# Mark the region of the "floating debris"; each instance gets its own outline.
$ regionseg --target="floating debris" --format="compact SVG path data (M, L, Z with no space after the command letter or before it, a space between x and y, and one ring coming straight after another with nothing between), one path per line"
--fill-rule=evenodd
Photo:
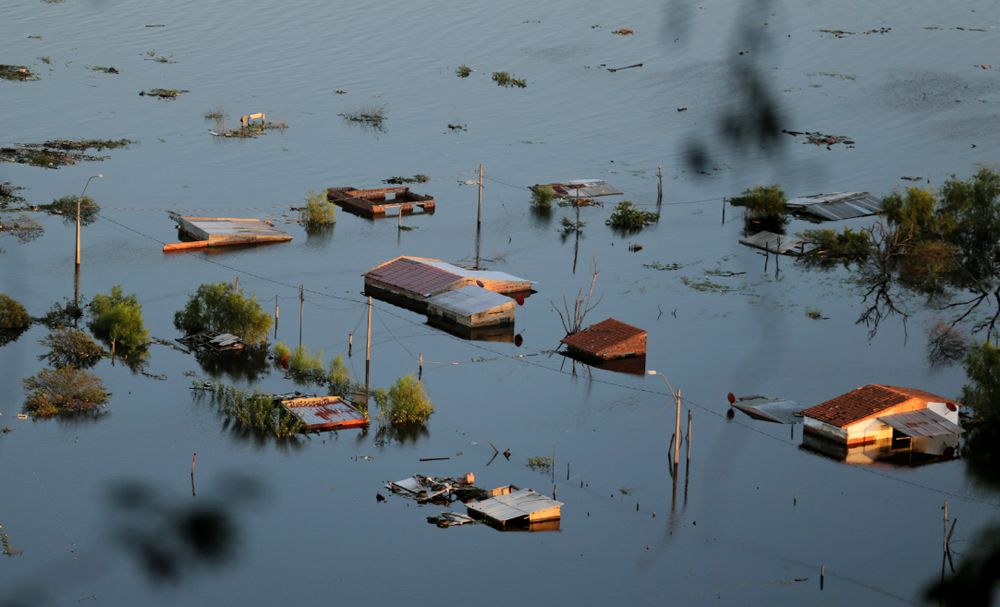
M801 421L801 412L805 407L793 401L756 395L752 396L736 397L730 392L727 396L729 402L732 407L741 411L750 417L760 420L783 424L794 424Z
M814 250L817 246L813 243L808 243L800 238L775 233L767 231L762 231L739 240L740 244L759 249L769 253L788 255L803 255Z
M88 66L88 69L98 72L109 74L114 74L116 75L120 73L119 70L113 67L93 66Z
M176 89L154 88L147 91L140 91L139 96L150 96L170 100L175 98L184 93L190 92L189 90L183 89Z
M0 78L12 81L29 81L38 80L39 76L34 73L26 66L0 64Z
M91 149L102 150L128 146L134 142L127 139L120 140L53 140L38 144L19 144L15 147L6 147L0 148L0 161L16 163L48 168L57 168L61 166L72 165L80 161L99 161L104 160L108 157L85 154L84 151Z
M210 351L215 352L241 350L246 347L245 343L237 336L229 333L209 333L205 332L183 337L176 340L180 343L195 351Z
M826 134L819 132L805 132L782 129L783 133L796 137L801 135L805 137L805 143L821 146L825 146L829 149L832 145L843 143L846 147L853 148L856 142L847 136Z
M370 127L378 131L384 131L384 122L386 119L386 110L385 106L367 106L354 111L337 114L351 122L360 123Z
M43 234L44 228L37 222L27 215L23 214L16 218L8 220L0 216L0 234L9 234L15 236L19 242L24 243L34 240Z
M359 189L351 187L331 188L327 189L327 199L349 212L358 215L371 219L386 216L389 211L396 211L392 215L405 214L413 214L416 208L425 213L433 213L436 206L435 200L432 196L418 194L410 191L408 186L368 189ZM412 178L418 180L422 177L426 180L426 176L418 175ZM389 178L402 180L403 178Z
M561 507L563 503L541 494L531 489L519 489L514 486L506 486L490 490L490 498L484 500L467 502L467 509L470 516L482 519L502 529L531 526L530 524L551 521L558 521L561 517Z
M394 176L383 180L383 183L397 185L419 183L424 183L428 181L429 177L423 174L417 174L412 177L408 177ZM449 128L451 128L456 125L449 125Z
M623 27L618 29L611 32L613 34L621 36L627 36L632 35L636 32L632 29Z
M527 84L525 79L517 78L505 71L498 72L493 72L492 79L498 86L510 88L514 87L521 88L526 88Z

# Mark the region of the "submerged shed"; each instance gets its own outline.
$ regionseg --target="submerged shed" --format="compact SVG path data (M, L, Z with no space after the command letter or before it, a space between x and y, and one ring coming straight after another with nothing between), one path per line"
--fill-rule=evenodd
M550 187L554 191L556 196L562 198L590 198L603 196L620 195L624 193L603 180L595 179L581 179L568 181L533 185L532 189L546 186Z
M434 296L427 300L427 315L449 322L456 323L469 328L514 324L514 315L515 303L513 299L476 285L466 285Z
M526 526L532 523L561 519L561 507L563 503L541 494L531 489L521 489L511 486L506 486L491 491L492 498L467 503L467 509L470 516L481 519L503 528L514 526Z
M283 407L302 421L309 430L331 430L366 426L369 422L368 417L354 406L351 402L340 396L329 396L325 397L310 397L296 398L280 401Z
M800 238L792 236L778 234L767 231L761 231L739 240L739 243L750 247L755 248L771 253L776 253L786 255L801 255L810 252L816 248L815 244L808 243Z
M254 218L221 218L172 215L177 225L182 242L163 244L163 251L224 246L256 244L290 241L292 236L274 227L270 221Z
M835 221L879 214L882 210L882 200L867 192L850 192L844 193L837 192L826 194L819 194L795 198L786 202L786 206L795 214L818 221Z
M615 319L609 318L576 333L567 336L560 341L567 347L568 353L587 359L608 360L645 356L647 335L647 331Z
M359 189L351 187L341 188L331 188L327 190L327 199L348 211L369 218L383 217L389 214L412 214L417 209L425 213L433 213L435 209L435 199L431 196L414 193L406 186L368 189Z

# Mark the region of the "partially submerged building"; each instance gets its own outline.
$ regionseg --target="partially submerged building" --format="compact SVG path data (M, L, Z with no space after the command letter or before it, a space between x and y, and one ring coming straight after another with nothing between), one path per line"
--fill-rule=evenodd
M305 397L282 400L281 405L288 411L300 419L305 425L307 429L312 431L344 429L367 426L369 422L368 417L352 403L343 397L339 396L329 396L325 397Z
M561 507L563 503L530 489L519 489L514 486L504 486L492 490L488 499L477 501L471 501L466 504L468 513L471 517L482 520L501 529L507 529L513 527L530 527L536 524L557 521L561 518Z
M349 212L368 218L376 218L390 215L402 215L411 214L419 210L425 213L433 213L436 205L435 200L432 196L413 193L405 186L371 189L359 189L351 187L339 188L331 188L327 190L327 199Z
M958 405L949 399L917 389L879 384L870 384L803 410L804 440L811 437L834 445L845 452L856 447L893 450L915 451L926 455L948 457L957 451L962 430L959 425Z
M290 241L292 236L276 228L270 221L254 218L224 218L184 216L174 214L170 217L176 222L181 242L163 244L163 251L168 251L238 245L250 245Z
M537 184L530 187L533 189L544 187L548 187L552 189L556 197L563 198L591 198L603 196L620 195L624 193L603 180L595 179L580 179L561 182L556 182L545 184Z
M867 192L836 192L825 194L818 194L790 199L785 204L795 215L814 221L834 221L869 216L881 213L882 209L882 200Z
M435 295L427 300L427 313L429 317L471 328L510 325L514 325L516 302L511 298L475 285L467 285Z
M647 331L612 318L608 319L565 337L560 342L566 346L568 354L582 360L600 362L621 359L644 357L646 353Z

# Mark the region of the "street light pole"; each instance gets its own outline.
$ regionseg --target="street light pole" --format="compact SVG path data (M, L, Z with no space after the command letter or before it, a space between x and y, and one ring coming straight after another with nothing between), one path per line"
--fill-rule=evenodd
M675 431L674 436L673 461L675 468L679 462L680 428L681 412L682 394L680 389L674 390L666 376L657 372L656 370L648 370L646 374L659 376L663 379L671 393L676 399Z
M91 180L95 178L103 178L103 174L99 173L88 178L81 194L77 199L76 222L76 242L75 265L78 269L81 264L80 232L81 222L81 204L86 190Z

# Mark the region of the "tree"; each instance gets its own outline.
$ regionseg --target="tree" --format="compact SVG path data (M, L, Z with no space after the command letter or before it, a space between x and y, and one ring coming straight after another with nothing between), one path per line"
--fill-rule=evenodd
M144 324L141 307L135 294L125 296L120 285L114 285L109 294L98 294L93 298L88 307L90 318L89 327L95 336L111 344L114 351L121 351L124 358L128 358L134 353L138 355L149 344L149 333Z
M75 223L77 210L77 205L79 200L80 216L80 221L81 225L88 225L92 223L96 220L101 207L95 200L88 196L79 197L74 195L68 195L54 200L46 208L53 213L61 215L65 223Z
M15 340L30 327L32 320L24 306L12 298L0 292L0 347Z
M229 282L202 284L189 299L184 308L175 313L174 326L188 335L204 332L229 333L237 335L247 343L253 345L265 342L272 325L272 319L262 308L254 297L248 297Z
M422 383L411 375L407 375L398 379L390 389L387 398L380 398L376 393L376 400L382 410L382 417L392 425L423 424L434 411L431 401L424 388Z
M86 332L73 328L64 328L54 330L39 342L49 348L49 352L39 358L46 360L54 367L60 368L66 366L81 368L89 368L98 362L104 354L104 350Z
M34 375L23 380L24 388L30 392L24 406L25 410L36 417L49 417L57 415L71 415L95 410L106 402L110 395L105 389L99 377L88 372L69 366L54 370L46 368Z

